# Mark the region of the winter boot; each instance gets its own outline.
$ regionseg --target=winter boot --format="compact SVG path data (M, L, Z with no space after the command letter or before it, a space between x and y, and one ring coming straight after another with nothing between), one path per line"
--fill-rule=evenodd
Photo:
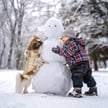
M85 95L90 96L98 96L97 89L97 87L90 87L92 88L88 88L90 89L84 93Z
M81 88L74 88L73 91L68 94L69 97L72 97L70 96L80 98L82 97L82 92Z

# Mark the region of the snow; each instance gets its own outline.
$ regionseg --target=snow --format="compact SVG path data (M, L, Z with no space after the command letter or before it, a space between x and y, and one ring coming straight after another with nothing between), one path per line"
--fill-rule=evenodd
M36 92L41 93L49 93L62 95L66 95L67 91L68 92L72 85L70 72L66 67L64 64L57 62L51 62L47 64L44 64L40 69L36 76L34 76L33 83L33 87ZM50 67L49 69L47 68Z
M0 108L98 108L107 108L108 106L108 68L106 69L100 69L99 72L93 72L93 76L94 76L97 82L98 92L99 92L99 96L83 96L83 98L77 98L62 96L57 95L45 94L34 93L32 90L32 89L33 88L29 89L29 94L16 94L15 91L15 78L17 73L22 72L23 71L13 70L0 70ZM87 88L84 84L83 91L87 90Z
M49 38L60 38L62 33L64 30L64 28L62 24L61 20L57 19L53 17L51 18L49 18L47 22L41 27L39 27L39 30L44 32L45 35ZM58 31L58 29L59 29L59 30Z
M44 34L48 37L47 40L44 41L41 51L41 55L45 62L45 63L40 69L37 74L33 79L33 88L36 92L41 93L49 93L62 95L66 95L66 94L69 90L70 89L72 84L71 81L70 72L67 68L65 64L65 59L63 57L52 52L52 48L57 46L61 46L60 43L60 39L59 39L61 35L63 30L63 26L59 19L54 18L50 18L41 28L42 29L43 27L43 30ZM58 30L59 28L59 32ZM50 81L49 79L50 77Z
M41 50L42 54L42 57L45 61L50 62L58 62L65 63L65 61L64 57L60 56L59 55L52 52L52 48L58 46L62 46L60 44L60 40L56 39L52 38L54 39L49 39L45 40L42 47L42 52Z
M48 37L48 39L44 41L44 43L42 49L42 57L46 62L40 69L38 73L34 77L30 86L28 90L30 92L27 94L19 94L15 93L15 88L16 76L19 72L22 73L22 71L14 70L0 70L0 108L97 108L95 107L102 108L106 108L108 105L108 69L102 69L98 71L100 72L94 72L93 74L97 82L98 92L99 92L99 96L89 97L91 96L83 96L83 98L78 99L80 98L67 97L66 94L71 87L72 85L70 72L69 71L64 64L65 60L58 55L51 52L52 47L56 47L58 44L60 47L60 43L58 39L59 39L63 30L64 30L62 24L59 19L51 18L46 22L44 26L39 29L43 29L44 35ZM83 88L83 94L87 89L87 88L85 84Z

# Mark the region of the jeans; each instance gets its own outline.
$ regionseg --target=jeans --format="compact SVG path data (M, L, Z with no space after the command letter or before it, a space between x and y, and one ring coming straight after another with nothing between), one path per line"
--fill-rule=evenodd
M88 87L92 87L96 86L96 82L92 75L92 70L91 69L88 61L85 61L81 62L71 67L70 68L72 75L73 85L74 89L76 87L80 88L83 87L83 82L86 83Z

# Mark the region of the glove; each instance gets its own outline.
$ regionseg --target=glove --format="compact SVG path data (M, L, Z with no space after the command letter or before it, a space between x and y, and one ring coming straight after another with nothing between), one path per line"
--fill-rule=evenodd
M53 47L52 50L54 53L59 54L60 52L60 47L58 45L57 47Z

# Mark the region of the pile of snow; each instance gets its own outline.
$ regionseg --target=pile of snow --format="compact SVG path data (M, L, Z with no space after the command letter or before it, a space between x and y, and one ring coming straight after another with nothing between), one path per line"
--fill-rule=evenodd
M101 72L93 72L93 74L97 82L98 92L99 96L83 96L83 98L76 98L63 96L47 94L41 94L33 92L32 88L33 87L29 88L29 94L16 94L15 91L15 78L17 73L21 72L23 71L13 70L0 70L0 108L98 108L106 108L108 105L108 68L107 70L103 69L101 69ZM83 92L87 90L87 88L84 84L83 91Z
M60 38L62 33L64 30L64 28L62 24L61 20L57 19L53 17L51 18L41 27L39 27L39 30L44 32L45 35L49 38L55 38L59 39Z
M66 93L70 88L71 84L72 86L70 79L71 81L70 72L65 65L65 61L63 57L59 55L52 52L52 48L58 46L56 45L60 46L60 41L57 39L53 39L55 38L51 39L51 38L46 40L45 41L43 44L41 53L42 55L42 57L46 62L40 69L36 75L33 79L33 87L35 91L39 93L39 92L42 93L52 93L62 95L66 94Z
M44 42L42 48L41 55L42 53L42 58L49 63L50 62L58 62L65 63L65 61L64 57L60 56L59 55L52 52L52 48L58 46L62 46L60 44L60 40L56 39L52 38L54 39L49 39Z
M52 48L57 46L61 46L60 41L60 37L63 35L61 35L64 29L63 30L63 26L60 20L55 18L51 18L41 27L41 31L43 29L44 34L48 37L47 40L44 41L41 51L41 55L45 63L40 69L33 79L33 88L36 92L41 93L50 93L62 95L66 95L67 91L70 89L71 85L71 81L70 72L67 68L65 64L65 61L63 57L59 55L52 52Z
M65 95L69 90L70 89L72 84L71 83L71 77L70 73L66 67L67 66L65 66L62 64L58 62L56 63L57 62L53 62L55 63L51 62L47 64L44 64L37 74L34 78L33 83L33 89L38 93L49 93L61 95ZM48 71L47 68L47 67L50 67ZM44 69L45 69L46 69L45 71ZM43 73L43 69L44 71Z

